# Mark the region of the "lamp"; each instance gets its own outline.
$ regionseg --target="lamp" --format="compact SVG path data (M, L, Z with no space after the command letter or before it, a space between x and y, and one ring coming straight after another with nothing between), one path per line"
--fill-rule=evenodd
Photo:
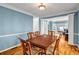
M40 10L45 10L46 6L42 3L38 6Z

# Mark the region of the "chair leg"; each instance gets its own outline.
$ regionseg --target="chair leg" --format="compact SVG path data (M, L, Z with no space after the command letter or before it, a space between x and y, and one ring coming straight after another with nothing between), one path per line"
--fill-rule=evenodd
M28 48L30 56L31 54L32 56L32 47L29 41L28 43L29 47Z
M37 54L42 55L46 55L46 49L40 49L40 52Z

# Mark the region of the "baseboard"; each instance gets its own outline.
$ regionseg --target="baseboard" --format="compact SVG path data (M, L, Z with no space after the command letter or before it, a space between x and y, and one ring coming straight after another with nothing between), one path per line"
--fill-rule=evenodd
M16 45L11 47L4 50L1 50L0 53L4 52L5 51L9 50L16 47L20 46L22 44L18 44Z

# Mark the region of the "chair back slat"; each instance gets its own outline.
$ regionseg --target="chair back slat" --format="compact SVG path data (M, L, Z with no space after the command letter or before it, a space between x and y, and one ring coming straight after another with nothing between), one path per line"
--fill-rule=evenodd
M35 34L36 37L40 36L40 32L38 31L36 31Z
M38 31L34 32L31 32L27 33L28 37L28 39L32 39L36 37L40 36L40 32Z
M28 39L32 39L33 35L34 35L33 32L29 32L28 34L27 32L28 38Z

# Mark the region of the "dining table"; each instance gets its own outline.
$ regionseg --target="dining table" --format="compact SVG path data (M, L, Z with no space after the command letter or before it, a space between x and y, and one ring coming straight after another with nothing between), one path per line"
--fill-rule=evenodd
M42 54L46 54L46 51L49 45L50 45L55 41L55 37L54 39L51 35L41 35L37 37L35 37L33 38L28 41L32 44L31 45L41 48L42 53L41 51L40 53Z

